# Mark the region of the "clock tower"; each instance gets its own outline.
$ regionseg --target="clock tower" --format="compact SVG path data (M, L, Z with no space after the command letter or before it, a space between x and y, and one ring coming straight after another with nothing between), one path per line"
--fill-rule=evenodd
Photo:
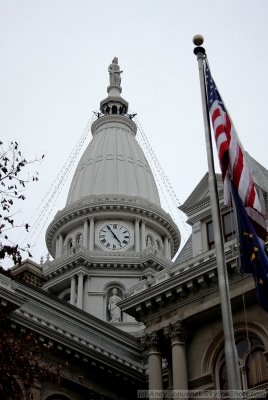
M128 290L134 286L138 292L140 281L144 282L144 278L150 281L158 271L168 269L180 243L180 232L170 216L161 207L159 195L151 169L136 139L137 128L132 115L128 113L128 102L121 97L121 71L116 56L108 68L110 84L107 89L108 96L100 102L100 111L91 127L92 139L78 163L69 191L66 206L57 213L47 230L46 239L48 250L55 260L44 263L44 273L47 280L45 288L52 293L89 313L126 331L133 332L138 330L139 324L131 317L126 314L122 314L117 304L128 295Z

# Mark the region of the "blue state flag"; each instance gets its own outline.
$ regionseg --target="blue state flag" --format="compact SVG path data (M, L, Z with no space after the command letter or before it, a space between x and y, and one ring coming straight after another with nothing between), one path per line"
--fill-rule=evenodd
M257 294L257 298L260 305L268 312L268 257L262 242L257 235L253 227L249 217L241 200L235 188L233 186L232 192L237 214L237 218L239 234L240 250L241 265L243 272L252 273L255 283Z

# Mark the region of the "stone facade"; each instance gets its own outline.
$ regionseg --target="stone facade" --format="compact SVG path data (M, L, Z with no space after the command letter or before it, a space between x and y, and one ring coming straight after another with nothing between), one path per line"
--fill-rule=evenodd
M141 149L135 139L136 126L128 109L128 104L121 96L120 69L116 57L109 68L110 84L107 89L108 95L100 104L100 112L92 126L92 140L79 162L70 189L66 206L57 213L47 229L46 240L52 258L39 265L29 260L12 269L8 277L6 273L0 274L0 310L7 318L14 332L34 333L45 360L52 366L62 365L62 381L39 380L27 391L18 377L15 377L23 400L36 400L137 399L139 390L151 389L151 397L161 398L161 390L178 390L185 391L181 398L187 398L190 390L226 390L226 369L224 359L224 344L215 252L211 230L211 212L207 173L180 208L186 215L193 232L176 260L172 261L180 245L180 233L172 219L161 207L153 175ZM217 176L222 218L224 228L226 265L228 275L240 374L243 389L268 388L268 377L266 360L268 352L268 328L267 315L257 303L253 277L241 273L239 267L234 212L223 205L221 177ZM248 155L248 160L254 172L254 178L267 206L268 172ZM4 371L0 383L7 382Z

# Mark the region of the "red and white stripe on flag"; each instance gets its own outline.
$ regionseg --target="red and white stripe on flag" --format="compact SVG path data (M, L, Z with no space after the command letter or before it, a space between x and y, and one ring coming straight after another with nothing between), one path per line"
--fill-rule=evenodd
M216 86L212 78L207 62L205 62L205 69L206 85L208 105L212 123L222 173L224 188L224 203L229 206L231 199L231 192L230 181L232 181L233 185L242 201L247 213L250 217L259 237L266 241L267 235L267 230L265 218L265 213L263 209L255 186L253 180L252 174L246 161L244 151L238 137L237 133L229 116Z

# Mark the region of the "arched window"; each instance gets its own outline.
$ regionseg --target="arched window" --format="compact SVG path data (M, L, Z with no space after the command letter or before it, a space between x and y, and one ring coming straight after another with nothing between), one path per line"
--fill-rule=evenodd
M77 235L76 239L76 243L77 245L82 244L83 244L83 236L81 233Z
M147 235L146 240L146 247L148 247L152 246L152 239L151 235Z
M252 334L249 335L243 334L238 336L235 341L238 355L241 377L242 389L246 389L254 387L268 381L268 369L264 354L265 350L263 344L260 339L256 336ZM219 361L219 384L221 390L227 390L227 380L226 367L223 355Z
M117 107L118 106L114 105L112 107L112 114L117 114Z

